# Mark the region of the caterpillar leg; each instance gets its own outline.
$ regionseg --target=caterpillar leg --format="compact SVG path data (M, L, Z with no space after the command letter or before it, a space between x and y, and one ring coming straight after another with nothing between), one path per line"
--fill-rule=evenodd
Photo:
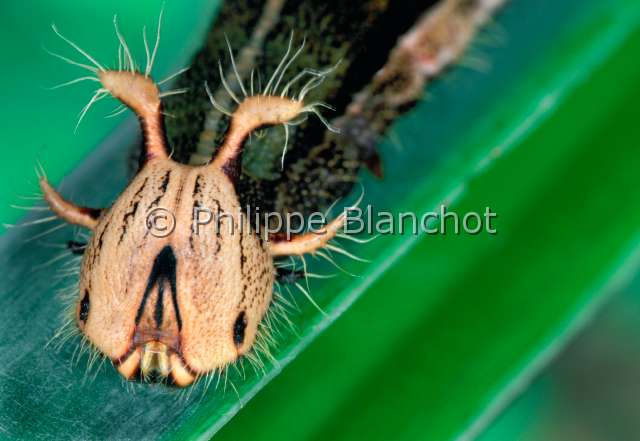
M39 183L44 195L44 198L53 212L61 218L70 223L84 227L92 230L96 227L101 210L97 209L79 206L72 203L63 198L49 183L45 177L41 177Z

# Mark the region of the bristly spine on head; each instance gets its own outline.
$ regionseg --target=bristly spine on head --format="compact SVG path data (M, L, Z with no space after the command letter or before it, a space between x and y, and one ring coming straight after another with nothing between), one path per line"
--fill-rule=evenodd
M158 88L189 69L183 68L166 78L156 83L150 77L159 47L163 10L159 13L155 43L151 51L146 33L146 27L143 28L143 39L146 57L146 64L144 72L140 71L134 59L131 51L118 25L117 16L114 16L113 22L116 36L119 42L118 53L118 65L116 69L108 69L77 44L62 34L53 23L52 28L54 33L84 57L89 64L77 61L47 50L52 55L70 64L92 72L94 75L81 77L52 87L55 89L85 81L99 82L101 86L96 90L87 105L81 110L76 126L76 130L90 108L97 102L111 95L120 100L139 114L148 114L152 112L161 114L160 99L169 96L184 93L186 89L171 90L160 92ZM108 117L116 116L124 111L127 107L120 105Z
M280 85L284 76L288 69L304 49L305 38L298 49L291 56L294 33L291 32L287 49L282 59L275 69L265 87L256 91L254 82L255 70L251 71L248 89L239 74L232 49L229 40L225 37L228 49L231 65L239 88L242 94L240 99L230 86L225 76L221 61L218 62L219 75L223 86L229 96L238 106L233 112L217 102L206 81L204 85L206 92L213 107L220 112L229 117L234 116L233 123L237 125L243 125L257 129L264 123L264 115L271 115L271 120L269 124L276 125L281 124L285 131L285 139L281 161L283 167L289 135L289 127L298 125L304 122L309 114L315 114L330 132L339 133L339 129L330 124L320 112L320 108L334 110L331 106L323 102L317 101L306 104L304 101L309 92L321 85L325 79L340 63L324 70L304 69L294 77L280 89ZM305 77L309 77L300 89L297 94L291 93L291 89ZM224 144L238 141L229 136ZM256 124L259 120L263 120L260 124ZM223 156L219 154L218 161Z
M294 33L292 31L285 54L263 89L257 91L254 83L255 71L251 71L249 88L246 87L237 69L233 51L228 39L226 39L231 65L242 95L240 99L229 85L223 71L222 62L217 63L223 87L237 106L232 112L216 101L206 81L204 87L213 107L228 117L234 116L231 130L215 160L221 165L229 158L224 153L225 146L230 150L243 141L246 134L266 124L284 126L285 138L281 162L283 167L289 136L289 127L303 123L309 114L315 114L330 132L338 133L339 129L330 124L320 111L321 108L334 110L329 104L319 101L305 103L306 95L322 84L325 79L341 63L323 70L306 68L281 87L282 80L288 69L304 49L305 39L292 55ZM163 12L160 11L154 48L150 49L145 27L142 32L147 63L143 72L138 68L131 51L118 25L117 16L113 19L115 33L119 42L117 69L108 69L77 44L59 32L56 26L52 25L53 31L87 60L89 64L79 62L55 53L47 51L52 55L68 63L92 72L95 76L85 76L57 85L54 89L86 81L93 81L101 84L85 107L81 110L76 126L76 130L93 104L111 95L125 104L117 107L108 117L117 116L129 107L137 114L162 125L162 109L161 98L183 93L188 89L179 89L160 92L157 88L189 69L183 68L161 81L155 83L151 76L159 45ZM151 137L148 142L158 144L158 149L165 149L164 141ZM292 93L292 88L306 79L297 93ZM147 136L157 132L156 126L147 129Z
M286 135L283 159L290 126L300 124L312 113L331 131L338 132L321 114L320 108L332 108L323 102L305 102L307 95L322 83L335 67L323 70L304 69L281 87L285 73L304 48L304 43L292 54L293 32L286 52L265 86L255 93L252 71L249 88L245 87L228 41L230 60L241 97L229 85L219 62L222 86L237 105L232 112L216 101L205 82L204 87L213 106L232 119L224 141L208 165L196 168L178 164L170 158L163 128L162 98L185 90L160 92L158 86L184 70L157 84L150 76L160 41L160 21L154 49L150 50L145 31L143 37L147 61L144 71L139 70L114 17L114 25L119 44L118 69L107 69L76 44L60 34L54 25L53 30L92 64L84 64L56 55L63 60L92 72L95 76L83 77L65 84L88 80L102 84L79 115L81 121L93 103L111 95L135 112L140 120L143 132L146 161L142 161L136 179L144 182L138 191L124 191L112 206L101 210L78 206L66 200L50 186L43 175L39 184L52 211L69 222L96 232L100 240L90 242L88 253L93 258L83 260L79 300L76 304L76 320L84 336L82 347L100 347L125 378L133 378L137 372L160 374L162 378L172 377L177 385L185 386L204 376L206 385L224 373L226 384L229 365L245 358L259 371L265 371L262 356L277 364L269 349L275 345L276 324L280 321L292 326L285 313L288 305L277 286L275 300L272 296L275 273L272 259L296 255L302 262L305 281L312 276L307 270L303 254L314 255L334 263L330 253L334 252L355 259L359 259L331 241L340 237L347 217L344 212L320 230L284 237L274 233L263 242L249 232L238 241L230 237L219 238L226 247L225 252L233 257L238 249L243 258L236 262L225 259L206 261L213 270L197 274L218 274L215 268L238 264L243 281L237 279L237 271L221 272L229 281L224 285L239 301L225 306L215 332L233 337L228 340L208 336L210 342L197 331L208 318L201 314L190 318L189 328L183 329L178 300L173 300L173 314L162 333L158 318L153 330L146 321L140 322L149 295L157 284L157 299L162 299L160 268L172 273L165 275L173 296L177 299L176 286L187 286L184 300L190 301L188 284L199 278L186 273L176 275L176 259L173 249L185 245L178 239L167 238L161 251L156 250L139 230L126 228L130 213L125 207L133 206L134 214L140 200L135 200L150 179L162 178L165 184L150 190L163 196L169 192L169 177L178 176L181 188L193 175L196 184L203 178L219 193L216 203L223 201L229 211L239 204L236 185L244 142L256 130L264 126L283 125ZM116 252L128 253L145 246L150 255L141 255L154 263L139 307L115 312L131 322L138 340L124 341L105 331L103 322L90 319L97 313L89 314L90 296L121 296L126 287L106 284L94 274L102 274L102 268L126 271L130 268L121 268ZM103 247L104 241L113 239L106 229L116 217L123 225L120 241L113 247ZM255 302L245 304L244 291L239 282L254 287ZM322 312L310 295L309 287L295 281L294 285ZM183 263L198 269L201 261L191 255L181 257ZM242 270L248 260L259 277L248 277ZM167 249L175 263L159 265ZM246 339L247 317L251 319L251 340ZM226 316L234 318L232 327L227 329ZM121 246L126 231L131 231L128 242ZM116 331L122 331L121 322L114 320ZM202 245L214 247L214 241L205 242L204 235ZM114 310L106 308L101 313L115 315ZM157 167L166 168L165 172L156 175ZM95 302L94 306L104 306L105 302ZM197 345L210 345L203 349Z

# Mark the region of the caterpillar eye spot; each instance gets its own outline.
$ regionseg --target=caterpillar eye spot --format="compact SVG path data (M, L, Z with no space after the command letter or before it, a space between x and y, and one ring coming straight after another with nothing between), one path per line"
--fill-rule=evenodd
M85 290L85 293L80 303L79 312L79 314L78 314L80 322L84 323L87 321L89 313L90 307L90 303L89 294L88 290Z
M234 323L233 328L233 336L234 342L237 347L241 346L244 341L245 336L245 332L247 325L246 315L243 310L237 317Z

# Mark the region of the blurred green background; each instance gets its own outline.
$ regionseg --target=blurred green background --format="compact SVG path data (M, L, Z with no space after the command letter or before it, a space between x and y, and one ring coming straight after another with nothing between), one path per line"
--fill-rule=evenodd
M382 146L389 162L398 154L398 138L408 156L427 143L421 160L433 162L407 172L419 189L405 205L430 208L445 197L457 211L482 211L487 204L499 213L498 237L429 237L409 243L388 241L370 250L376 264L358 281L322 285L321 301L332 317L327 321L303 308L301 323L302 345L290 337L277 357L291 363L268 384L250 381L239 391L244 399L265 386L217 435L222 439L469 439L479 434L481 440L634 440L640 437L637 391L640 368L639 325L640 198L637 185L640 168L640 131L635 110L640 94L640 8L636 1L518 1L508 7L488 36L505 35L498 47L475 47L492 67L487 74L458 68L434 86L429 100L394 128L395 143L389 140ZM144 23L153 30L161 2L149 0L134 2L114 1L95 4L64 1L3 2L0 9L3 153L0 219L13 224L25 214L10 205L31 203L20 198L36 191L34 167L39 160L54 183L76 168L127 116L104 120L114 103L96 105L73 134L77 114L90 97L91 87L85 84L52 91L46 89L82 73L46 54L43 48L69 55L62 41L52 37L51 22L102 60L114 60L116 41L111 30L111 15L118 12L124 33L138 36ZM12 297L37 295L19 267L35 264L40 257L34 246L15 245L22 238L9 232L1 237L3 250L20 249L4 257L3 324L5 353L0 373L0 437L102 438L120 427L138 427L136 437L204 438L234 415L235 396L169 409L155 427L152 418L131 421L132 406L165 406L158 391L129 399L107 391L121 387L112 371L90 386L74 387L77 371L39 372L37 363L14 364L15 347L23 344L38 358L40 340L55 327L52 323L24 336L31 346L14 335L16 329L34 328L24 317L36 302L13 308ZM169 1L157 68L158 78L186 64L218 3L202 0L186 2ZM94 195L73 187L62 188L78 202L106 199L115 191L109 164L93 177L109 184ZM97 422L78 422L77 409L63 402L81 394L107 397L103 400L79 402ZM37 411L25 409L37 395L50 403L52 417L36 420ZM374 200L389 187L395 195L403 187L364 182ZM362 292L362 297L319 337L318 332L341 314ZM26 367L28 380L18 388L16 374ZM83 427L62 432L65 419ZM141 38L132 39L136 52L141 54ZM48 381L56 384L47 390L40 385ZM53 360L62 364L68 352Z
M74 133L79 114L90 98L96 84L86 82L56 90L50 88L70 80L86 75L86 71L69 65L47 53L47 50L72 58L76 56L64 42L55 36L51 28L54 23L64 35L79 43L90 44L86 49L106 64L117 63L117 40L113 31L113 16L118 13L120 26L131 42L132 50L143 55L142 28L146 24L150 38L155 35L158 14L163 2L156 0L93 2L61 1L57 2L39 1L26 3L12 0L2 2L0 13L1 32L0 47L4 55L0 75L3 103L0 109L3 138L3 149L8 155L0 177L3 190L0 196L0 222L12 223L25 213L10 208L10 204L20 204L20 197L36 192L35 163L40 161L52 181L57 182L72 169L129 115L122 115L109 119L105 118L118 104L99 102ZM195 35L204 33L217 3L209 0L191 0L184 3L170 1L165 4L166 28L158 53L155 73L162 78L188 64L189 57L198 46Z

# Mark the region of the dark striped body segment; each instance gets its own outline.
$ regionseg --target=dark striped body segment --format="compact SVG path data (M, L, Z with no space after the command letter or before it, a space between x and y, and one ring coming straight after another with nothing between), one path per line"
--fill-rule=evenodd
M383 67L391 50L401 35L411 28L420 14L434 4L435 0L393 3L387 0L368 0L356 2L308 0L243 0L225 2L200 52L195 56L190 70L177 82L176 87L190 87L190 92L166 100L166 110L177 117L167 120L167 134L178 161L200 163L209 159L227 130L228 118L212 109L202 86L205 80L215 87L221 83L216 67L219 60L229 66L225 34L233 47L241 77L248 83L252 69L261 75L263 84L276 67L286 50L290 35L294 31L294 50L306 36L306 47L288 70L282 82L289 80L306 68L321 69L338 64L335 70L323 85L313 92L309 99L323 101L336 108L326 116L342 129L343 135L333 135L315 118L292 130L284 167L279 167L284 140L283 130L279 127L268 129L262 138L254 137L245 148L242 173L238 186L238 193L242 203L261 208L261 212L300 212L305 214L323 209L350 191L363 164L375 172L381 170L375 146L382 133L376 131L374 121L342 118L356 93L368 85L377 71ZM227 74L227 79L236 92L241 92L233 75ZM388 114L368 114L367 118L388 120ZM217 100L224 100L224 94L213 91Z
M234 361L252 347L258 325L271 301L274 272L272 259L265 245L251 228L247 218L243 216L232 184L224 174L212 167L190 167L178 164L168 159L151 162L145 166L110 208L104 212L83 258L80 287L90 297L91 313L86 321L79 322L83 331L100 350L116 362L122 362L148 341L160 342L182 358L182 362L194 374L207 372ZM244 326L241 342L233 328L241 315Z
M344 117L342 125L355 130L359 124L368 123L372 133L384 133L398 116L414 106L422 96L427 84L453 65L462 57L480 28L491 18L496 9L502 5L505 0L448 0L441 3L419 19L409 32L402 36L395 48L391 51L384 67L378 71L369 84L355 96ZM354 136L354 142L358 142L359 136ZM360 143L370 141L361 138Z
M337 216L322 230L287 237L275 231L265 242L251 226L256 207L265 215L322 211L351 190L363 165L378 176L383 172L375 146L395 118L410 110L423 94L425 84L459 59L480 27L505 0L418 0L414 2L318 0L227 0L191 68L175 85L189 91L183 95L163 95L148 72L87 66L102 85L92 101L108 93L130 107L139 117L143 134L143 151L136 176L109 209L96 210L67 202L41 175L39 184L52 211L67 221L94 231L83 257L77 305L77 323L89 342L113 361L124 378L132 379L138 373L172 379L179 386L189 385L200 376L223 369L261 343L257 331L271 303L276 272L273 259L300 256L326 248L344 227L345 216ZM280 96L278 86L263 90L264 82L286 62L288 68L278 83L286 84L306 69L316 70L310 75L325 80L302 87L300 94ZM305 117L327 104L336 108L329 122ZM301 42L301 36L290 39L292 29L306 35L307 44L297 57L286 58ZM257 87L245 97L236 76ZM288 151L280 168L285 133L290 133ZM233 48L235 63L230 63L225 35ZM210 103L203 86L206 80L212 86ZM217 73L218 60L226 60L223 75ZM316 71L333 66L332 74Z

